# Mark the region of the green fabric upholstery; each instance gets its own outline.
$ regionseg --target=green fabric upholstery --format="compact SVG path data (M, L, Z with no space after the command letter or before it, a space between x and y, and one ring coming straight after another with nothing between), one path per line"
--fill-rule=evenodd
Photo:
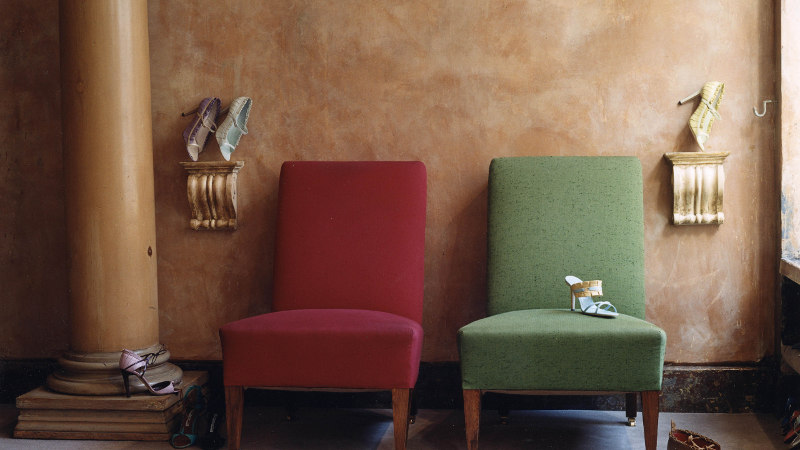
M635 157L516 157L494 159L490 167L489 180L487 289L489 317L474 322L458 330L463 389L642 391L661 389L661 385L666 337L663 330L645 321L644 262L644 233L641 165ZM604 296L596 299L612 301L621 315L613 319L598 318L570 311L570 291L564 280L565 275L573 275L585 280L602 279Z
M522 157L494 159L491 164L489 176L488 233L488 310L490 315L520 309L569 307L569 290L564 280L566 275L573 275L583 280L603 279L603 300L610 300L620 312L643 319L645 314L643 208L641 166L636 157Z
M462 328L459 333L463 389L551 390L588 391L618 391L631 392L661 389L665 334L661 329L643 320L622 314L615 319L597 318L567 310L534 309L507 312L481 319Z

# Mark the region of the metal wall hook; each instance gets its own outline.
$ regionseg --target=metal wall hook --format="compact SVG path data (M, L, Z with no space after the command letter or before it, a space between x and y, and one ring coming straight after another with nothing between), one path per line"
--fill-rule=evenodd
M755 106L753 109L754 114L758 117L763 117L766 113L767 104L770 103L777 103L777 101L775 100L764 100L763 103L762 107L762 111L760 114Z

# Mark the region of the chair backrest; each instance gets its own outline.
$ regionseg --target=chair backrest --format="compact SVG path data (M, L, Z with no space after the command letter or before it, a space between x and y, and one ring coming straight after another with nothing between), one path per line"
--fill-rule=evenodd
M636 157L512 157L494 159L490 166L488 203L488 310L490 315L516 310L540 308L570 308L570 295L564 276L573 275L583 280L602 279L604 300L609 300L621 313L645 319L643 201L641 164Z
M280 174L276 248L275 254L273 311L297 309L361 309L389 312L421 322L423 302L424 251L426 208L426 169L422 162L305 162L284 162Z

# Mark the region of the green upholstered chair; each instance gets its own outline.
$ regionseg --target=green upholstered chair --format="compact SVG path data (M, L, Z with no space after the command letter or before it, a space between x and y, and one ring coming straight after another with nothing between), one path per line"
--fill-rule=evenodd
M645 321L643 206L641 165L636 157L515 157L494 159L490 166L488 204L488 316L464 326L458 332L468 449L477 448L482 392L489 391L528 394L572 394L625 393L628 418L636 418L636 394L641 392L646 449L655 450L658 418L658 399L661 388L666 335L659 327ZM615 318L600 318L570 310L571 293L564 277L569 274L585 280L603 280L604 296L593 300L609 300L621 314Z

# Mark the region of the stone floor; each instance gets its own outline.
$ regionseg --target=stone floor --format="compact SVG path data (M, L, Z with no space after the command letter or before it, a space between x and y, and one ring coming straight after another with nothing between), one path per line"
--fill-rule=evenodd
M294 422L283 421L284 411L278 408L248 406L245 410L242 441L243 449L393 449L391 411L380 409L333 409L299 408ZM526 448L549 449L644 449L640 414L636 427L627 427L623 413L616 411L512 411L510 424L500 425L495 411L484 411L480 435L481 449L519 449ZM666 449L670 422L674 421L678 427L692 430L719 441L723 450L748 450L789 449L782 441L777 418L767 414L711 414L661 413L659 419L658 450ZM463 416L460 410L423 410L419 411L416 423L409 427L409 449L465 449ZM16 410L13 405L0 405L0 449L168 449L172 447L166 442L22 440L11 438L16 418Z

